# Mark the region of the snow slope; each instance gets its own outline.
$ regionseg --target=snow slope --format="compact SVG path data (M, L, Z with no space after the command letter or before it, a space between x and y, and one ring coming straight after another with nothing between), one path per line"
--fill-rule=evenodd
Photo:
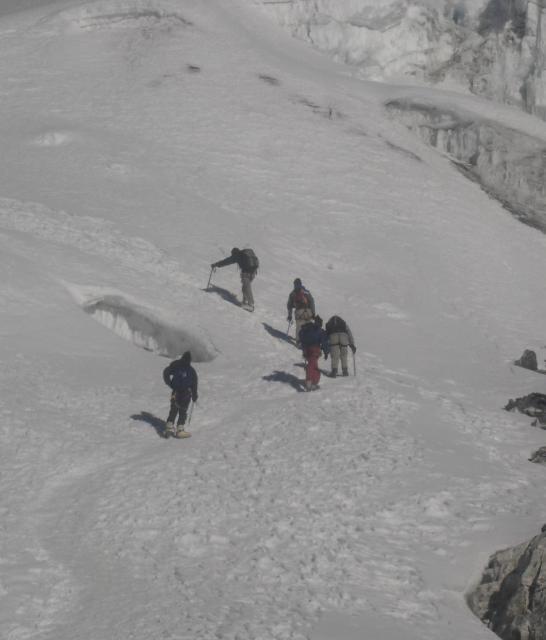
M0 635L9 640L289 639L472 640L493 636L466 608L463 594L493 550L529 538L542 521L543 469L526 461L545 436L524 418L501 411L508 398L541 388L542 379L510 365L525 347L543 347L546 303L543 293L546 238L513 218L443 158L386 115L382 104L411 90L355 81L339 66L283 35L249 1L102 0L95 2L36 3L34 10L4 13L0 22L1 154L0 159L1 377ZM357 377L323 381L320 393L298 393L302 358L286 338L285 302L294 276L311 288L324 319L337 312L347 319L357 340ZM169 358L190 345L201 380L189 441L165 441L156 434L169 405L161 374ZM216 271L211 292L204 291L211 262L246 244L255 248L262 265L254 286L257 310L249 315L231 302L240 285L234 267ZM497 106L489 115L546 140L546 125ZM480 101L413 89L417 95L478 112L491 108Z

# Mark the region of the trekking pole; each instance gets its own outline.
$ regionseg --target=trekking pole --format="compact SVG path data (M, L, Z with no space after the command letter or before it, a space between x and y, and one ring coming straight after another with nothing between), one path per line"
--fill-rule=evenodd
M212 276L215 270L215 267L211 267L211 269L207 285L206 289L208 290L210 286Z
M288 322L287 333L286 331L287 338L289 335L290 328L292 324L292 320L291 318Z
M192 401L191 404L188 417L188 427L191 423L191 421L193 410L193 409L195 402Z
M356 377L357 374L356 369L356 363L355 354L353 351L352 355L353 359L353 366L354 376Z

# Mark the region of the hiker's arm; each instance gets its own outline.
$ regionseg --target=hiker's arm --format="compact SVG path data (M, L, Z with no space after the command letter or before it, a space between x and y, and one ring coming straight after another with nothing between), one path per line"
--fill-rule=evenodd
M232 256L228 256L228 257L211 265L213 268L217 268L230 265L236 263L237 261L236 257Z
M288 317L291 318L292 314L292 310L294 306L294 302L293 300L294 296L292 291L289 295L287 303L287 307Z
M164 369L163 374L163 379L166 385L172 388L171 385L171 364Z

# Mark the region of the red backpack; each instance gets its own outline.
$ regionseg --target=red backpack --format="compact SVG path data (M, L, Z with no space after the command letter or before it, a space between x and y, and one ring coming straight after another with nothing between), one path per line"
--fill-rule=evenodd
M295 292L294 299L294 305L296 309L308 308L310 304L309 299L309 292L304 288L302 287Z

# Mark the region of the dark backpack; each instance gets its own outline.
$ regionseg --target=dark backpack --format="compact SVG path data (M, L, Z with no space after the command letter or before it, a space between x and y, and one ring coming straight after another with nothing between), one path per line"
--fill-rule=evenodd
M183 391L192 387L194 379L191 367L187 366L188 367L178 367L175 371L172 377L171 384L174 391Z
M322 329L318 327L313 323L307 323L301 328L299 335L300 340L303 347L318 346L322 346L324 341L325 335Z
M240 266L242 271L249 272L253 272L258 270L259 266L259 261L256 255L252 249L248 248L241 250L242 258Z
M333 316L327 323L325 327L328 334L339 333L346 333L347 329L346 324L344 320L338 316Z

